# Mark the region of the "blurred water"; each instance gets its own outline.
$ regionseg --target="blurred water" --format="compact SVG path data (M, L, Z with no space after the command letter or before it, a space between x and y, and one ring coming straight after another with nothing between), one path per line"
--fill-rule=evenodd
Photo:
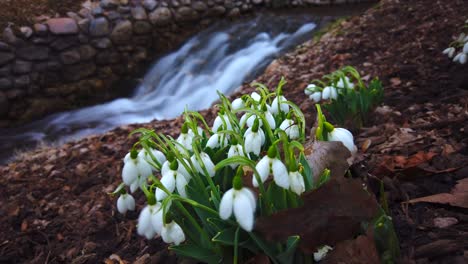
M87 135L101 133L124 124L148 122L154 119L169 119L180 115L186 107L191 110L199 110L207 108L217 99L217 90L225 94L230 94L244 82L252 79L262 71L273 59L286 50L312 38L312 33L320 22L311 15L288 14L290 15L264 14L247 20L236 22L220 22L193 37L177 50L158 60L150 69L139 86L134 89L134 93L131 97L118 99L98 105L52 115L19 128L0 130L0 161L5 162L14 149L31 148L39 142L61 143L74 139L78 139Z

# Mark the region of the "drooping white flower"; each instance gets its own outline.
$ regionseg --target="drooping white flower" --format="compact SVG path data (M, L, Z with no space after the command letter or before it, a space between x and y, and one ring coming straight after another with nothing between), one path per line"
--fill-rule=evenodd
M456 51L454 47L450 47L446 49L443 52L443 54L447 54L449 58L452 58L454 55L455 51Z
M463 55L467 56L462 52L461 52L459 53L454 57L453 62L460 62L461 64L461 59Z
M336 85L337 88L341 88L344 89L345 87L345 86L349 89L354 89L354 85L347 76L344 76L344 78L340 78Z
M317 252L313 253L314 257L314 260L317 262L321 261L322 259L326 257L327 253L332 250L333 250L333 248L327 245L325 245L317 250Z
M468 42L464 44L463 49L463 53L468 54Z
M122 214L125 214L128 210L132 211L135 210L135 201L132 195L128 194L123 194L121 195L120 195L117 201L117 207L118 211Z
M271 113L276 115L280 111L284 113L288 113L289 111L289 105L286 103L284 103L288 100L283 96L277 96L273 101L271 107Z
M328 86L324 88L322 92L322 98L323 100L332 99L336 99L338 96L337 90L336 88L331 86Z
M259 123L259 127L263 127L263 123L262 119L257 117L258 116L253 114L249 114L245 113L241 118L239 123L242 128L246 123L248 127L252 127L256 119L258 119ZM271 129L274 130L276 127L276 123L273 115L268 111L263 112L263 113Z
M256 133L254 129L255 125L252 127L248 128L244 134L244 147L246 154L253 153L258 156L260 154L261 148L264 145L265 141L265 135L262 129L257 127Z
M322 93L320 92L314 92L313 94L309 95L309 98L315 103L317 103L321 101L322 97Z
M254 101L259 102L261 101L261 95L256 92L252 92L250 96Z
M161 232L161 237L165 243L173 243L176 245L178 245L184 241L185 241L185 235L182 229L176 222L172 221L171 222L163 225Z
M239 156L246 157L244 150L241 144L233 144L235 145L231 145L228 151L228 153L227 157L230 158L235 156ZM231 168L235 169L239 164L230 164Z
M148 205L144 207L140 214L138 219L137 232L140 235L144 236L148 239L152 239L158 232L157 231L154 227L152 223L152 220L155 214L159 211L160 211L161 205L160 203L157 203L153 205Z
M335 128L330 132L328 134L328 141L338 141L342 142L345 147L353 154L357 152L357 148L354 144L354 139L352 133L346 129L342 128Z
M142 184L147 181L146 180L152 173L152 168L150 164L141 156L139 156L136 152L132 151L133 152L127 154L124 158L124 166L122 170L122 178L124 183L128 186L130 186L130 191L133 192Z
M220 128L224 130L232 130L232 125L227 115L223 113L221 113L215 118L212 129L213 132L217 132Z
M459 61L461 64L465 64L467 61L467 55L468 54L464 53L460 56Z
M256 207L256 202L254 194L250 190L243 187L239 189L232 188L227 191L223 196L220 203L219 212L221 219L227 220L233 213L237 221L242 228L250 233L252 231L254 223L254 215Z
M237 110L245 107L245 103L243 99L244 98L238 98L234 100L231 105L233 110Z
M187 123L182 126L181 132L179 136L176 140L180 145L176 145L176 146L179 150L183 152L184 150L185 149L189 151L193 151L192 144L194 136L193 130L192 132L190 128L189 130Z
M215 133L208 139L206 146L211 148L212 149L220 147L222 148L228 145L228 135Z
M188 183L189 179L184 175L178 171L178 165L177 161L173 161L170 165L169 170L163 169L161 173L162 177L160 181L163 186L171 193L176 189L180 195L185 198L187 197L186 193L185 188ZM157 202L167 197L167 193L160 188L156 188L155 194Z
M315 92L319 91L318 87L314 84L309 84L304 91L306 95L310 96L311 95Z
M303 176L297 171L293 171L295 172L289 172L289 177L290 187L291 191L292 191L298 195L301 195L304 191L305 193L305 184Z
M287 134L290 139L295 139L299 138L299 127L295 124L293 120L287 118L281 123L280 128L282 130Z
M161 165L166 161L166 157L165 156L161 151L154 149L150 149L151 154L153 155L157 162ZM148 163L153 162L154 162L150 154L148 153L146 149L142 149L139 153L138 156L148 162ZM153 170L155 169L157 168L153 168Z
M289 177L287 169L283 162L276 157L276 149L272 152L272 148L277 148L273 146L269 148L268 154L262 158L256 166L256 169L259 175L262 182L264 182L268 177L268 175L273 174L273 177L275 184L285 189L289 189L290 184L289 183ZM260 185L257 181L257 177L253 177L252 183L254 187L258 187Z
M213 162L208 154L204 152L200 152L201 164L197 159L195 155L191 156L191 161L195 167L196 170L203 175L213 177L215 176L215 166ZM203 166L206 168L208 175L206 175L204 169L203 171Z

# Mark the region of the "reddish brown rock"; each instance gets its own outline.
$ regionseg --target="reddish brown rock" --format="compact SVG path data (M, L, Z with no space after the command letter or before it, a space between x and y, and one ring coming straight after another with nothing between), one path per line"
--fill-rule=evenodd
M74 34L78 33L78 26L75 20L71 18L55 18L47 20L47 24L48 26L50 31L54 34L60 35L69 34Z

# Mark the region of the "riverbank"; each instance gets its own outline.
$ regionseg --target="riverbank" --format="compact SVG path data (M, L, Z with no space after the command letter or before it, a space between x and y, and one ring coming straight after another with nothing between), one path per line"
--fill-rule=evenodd
M367 127L355 133L361 161L352 168L353 174L365 177L378 177L383 179L392 215L400 241L404 263L462 263L467 261L466 231L468 227L468 214L459 207L446 205L421 203L413 205L401 204L410 199L451 191L458 180L465 178L468 171L467 127L468 83L465 66L455 64L441 54L466 20L468 7L463 0L447 1L403 1L385 0L361 16L348 19L321 38L318 42L310 41L274 62L258 80L273 87L283 75L288 81L284 91L286 97L299 105L306 114L309 126L315 116L313 103L305 98L302 90L310 81L345 65L351 65L360 70L362 76L379 76L385 87L384 106L378 109ZM136 235L135 228L136 213L124 217L116 213L115 201L106 194L115 187L120 178L122 158L136 139L127 135L132 129L142 126L154 129L161 133L176 136L183 120L178 119L121 127L103 135L94 136L56 148L46 148L21 155L19 161L0 168L0 209L0 228L3 238L0 242L1 262L18 262L40 263L47 262L101 262L108 258L145 263L175 261L158 240L148 241ZM201 113L210 121L214 118L216 109L211 108ZM247 84L236 95L252 91Z

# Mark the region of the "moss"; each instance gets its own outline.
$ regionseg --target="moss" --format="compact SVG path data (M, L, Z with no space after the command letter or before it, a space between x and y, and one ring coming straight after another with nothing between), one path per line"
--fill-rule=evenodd
M323 36L324 35L329 32L335 31L334 34L336 35L340 35L344 33L340 30L341 24L344 21L348 19L348 17L344 17L339 19L338 19L333 22L330 23L326 26L321 29L315 33L313 37L313 40L316 44L316 42L320 41Z

